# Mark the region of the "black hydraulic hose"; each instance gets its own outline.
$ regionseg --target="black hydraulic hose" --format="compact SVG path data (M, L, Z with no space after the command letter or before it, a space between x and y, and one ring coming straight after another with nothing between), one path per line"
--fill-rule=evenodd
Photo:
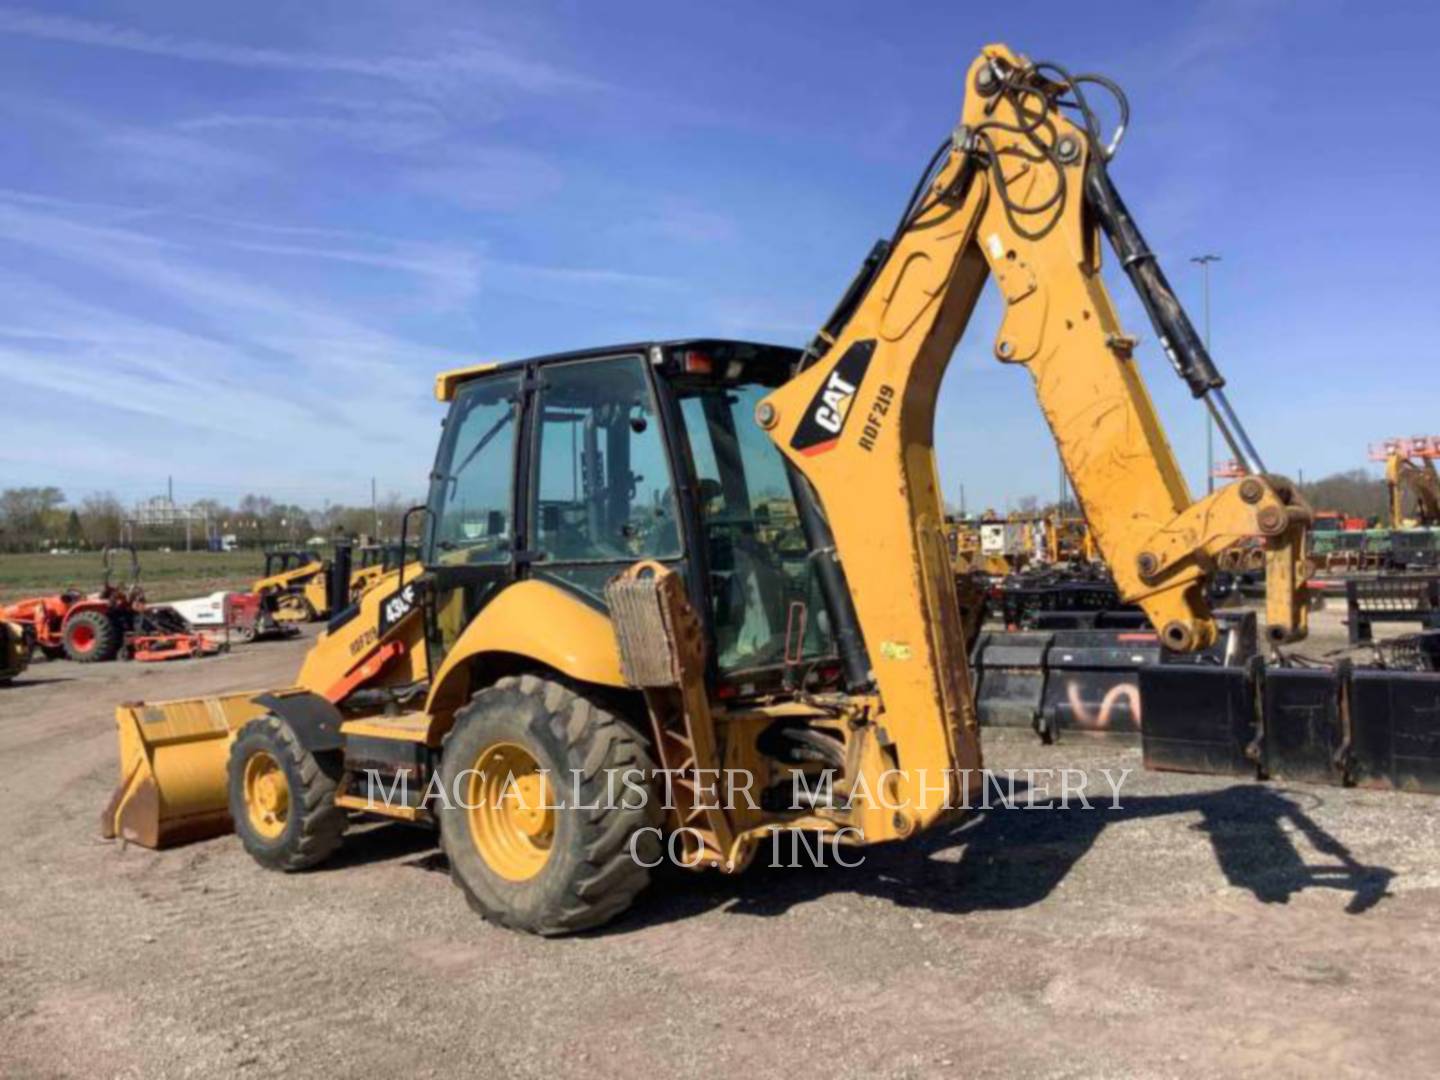
M892 244L882 239L877 240L824 325L822 331L811 343L803 353L797 366L797 373L807 369L827 351L830 345L840 334L864 298L892 248Z
M827 351L830 345L843 332L851 317L863 301L891 252L925 207L924 196L944 158L954 147L953 139L947 137L933 153L907 201L905 210L890 238L877 240L842 295L822 329L806 348L797 365L797 372L806 370ZM968 160L952 190L966 191L973 173L973 162Z
M1225 382L1116 189L1103 162L1093 158L1087 171L1085 188L1089 204L1138 294L1173 368L1188 385L1194 397L1203 398L1211 391L1223 387Z

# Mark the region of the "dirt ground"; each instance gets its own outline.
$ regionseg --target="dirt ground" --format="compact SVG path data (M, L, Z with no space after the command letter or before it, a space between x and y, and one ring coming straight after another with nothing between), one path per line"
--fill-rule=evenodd
M1440 982L1440 802L1433 798L1141 773L1138 746L1077 739L1042 747L1024 733L988 732L986 761L993 769L1077 767L1132 771L1122 784L1121 809L994 810L905 846L870 850L860 868L756 868L739 878L664 876L625 920L591 936L546 942L489 927L468 911L426 833L389 825L352 833L333 865L287 877L259 869L230 837L161 853L99 841L96 820L116 776L112 704L285 683L296 670L305 642L250 645L227 657L162 666L39 664L0 696L0 757L11 766L0 794L0 1076L200 1077L241 1075L708 1076L1166 1076L1430 1074L1440 1041L1433 1019Z

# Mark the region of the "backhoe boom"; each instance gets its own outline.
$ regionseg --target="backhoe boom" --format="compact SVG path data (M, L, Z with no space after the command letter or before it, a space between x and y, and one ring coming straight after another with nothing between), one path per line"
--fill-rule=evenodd
M808 353L806 368L761 403L756 415L817 500L831 535L845 595L829 607L843 634L849 596L877 694L876 723L898 765L901 798L918 820L895 823L898 835L942 812L932 775L947 764L960 771L978 766L979 754L966 663L943 534L944 512L932 441L940 382L987 278L993 277L1007 307L993 350L997 360L1026 367L1079 502L1124 598L1140 604L1173 650L1208 646L1217 634L1204 591L1219 552L1250 536L1264 539L1275 589L1267 613L1272 642L1293 641L1304 635L1305 609L1299 559L1308 512L1286 482L1260 474L1258 458L1220 393L1223 382L1106 173L1106 154L1088 107L1076 125L1067 114L1095 77L1071 78L1052 65L1033 65L1002 46L989 46L970 67L962 122L924 180L891 243L877 249ZM1134 361L1135 339L1124 331L1101 277L1099 236L1103 225L1152 318L1171 363L1197 396L1206 397L1238 456L1257 472L1199 501L1192 500Z

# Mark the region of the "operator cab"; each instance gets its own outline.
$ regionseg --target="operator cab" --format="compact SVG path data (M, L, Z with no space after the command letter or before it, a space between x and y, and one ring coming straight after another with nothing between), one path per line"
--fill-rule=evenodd
M264 576L271 577L307 566L312 563L318 563L319 559L315 552L307 550L279 549L266 552Z
M430 486L423 559L438 589L432 647L442 655L483 606L511 581L533 577L559 586L603 609L605 583L638 560L656 560L680 572L708 633L712 671L733 695L777 688L787 666L814 680L829 675L835 648L783 456L753 418L758 401L790 378L799 350L733 341L704 340L631 345L545 357L483 370L456 383Z
M397 569L403 561L401 557L401 546L397 543L372 543L357 548L354 569L361 570L377 567L387 573ZM410 558L415 558L415 549L413 545L406 545L405 554Z

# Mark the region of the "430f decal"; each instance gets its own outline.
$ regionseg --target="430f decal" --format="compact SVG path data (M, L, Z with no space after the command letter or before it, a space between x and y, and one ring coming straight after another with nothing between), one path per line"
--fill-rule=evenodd
M421 599L418 583L412 582L385 598L380 604L379 621L379 633L382 637L415 610Z

